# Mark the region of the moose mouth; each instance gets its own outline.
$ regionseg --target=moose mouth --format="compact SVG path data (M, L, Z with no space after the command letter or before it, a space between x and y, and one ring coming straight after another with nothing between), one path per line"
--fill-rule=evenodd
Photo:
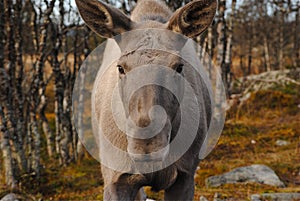
M171 132L172 128L171 123L168 119L160 132L154 136L148 139L140 139L127 136L128 143L127 147L127 151L129 155L130 158L135 162L154 162L163 161L168 156L170 147L170 140Z
M149 153L147 154L137 154L128 152L131 159L135 162L162 162L166 158L169 153L169 145L166 146L158 151Z

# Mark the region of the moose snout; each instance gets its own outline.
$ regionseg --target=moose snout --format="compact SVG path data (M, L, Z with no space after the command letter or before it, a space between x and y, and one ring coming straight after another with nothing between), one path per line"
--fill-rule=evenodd
M171 127L170 115L166 109L166 106L162 100L162 96L160 96L161 91L159 91L160 88L156 86L145 86L140 89L131 97L129 106L129 110L126 124L127 146L127 151L130 157L135 161L161 161L168 155L169 151L169 144L172 126Z

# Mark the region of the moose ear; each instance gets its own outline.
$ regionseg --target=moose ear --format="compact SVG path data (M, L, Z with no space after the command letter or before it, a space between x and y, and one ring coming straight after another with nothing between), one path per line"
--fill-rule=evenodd
M172 31L180 33L188 37L192 38L197 36L204 32L212 22L216 12L217 6L217 1L215 0L197 0L189 3L183 7L177 10L170 19L168 23L168 29L172 30Z
M93 31L101 36L106 38L110 38L114 36L130 30L133 22L131 21L129 17L119 10L103 2L96 0L75 0L80 14L85 22Z

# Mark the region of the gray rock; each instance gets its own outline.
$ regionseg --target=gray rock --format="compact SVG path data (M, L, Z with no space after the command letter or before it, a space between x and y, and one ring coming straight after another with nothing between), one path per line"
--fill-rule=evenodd
M22 199L19 199L19 196L13 193L12 193L5 195L0 201L19 201Z
M201 195L199 201L208 201L208 199L206 197L202 196Z
M283 140L277 140L276 143L277 146L286 146L290 144L290 142Z
M258 194L255 194L251 195L250 199L252 200L250 201L261 201L261 196Z
M222 195L220 193L216 193L215 192L213 201L223 201L225 200L221 199Z
M221 175L215 176L210 177L206 179L206 184L207 186L216 187L220 186L224 184L233 183L257 183L270 185L272 186L283 187L285 186L283 182L278 178L274 171L267 166L263 165L250 165L252 166L248 166L234 169L230 172Z
M271 201L291 201L300 200L300 193L266 193L259 195L257 194L251 195L251 201L260 201L268 199L269 201L271 198Z

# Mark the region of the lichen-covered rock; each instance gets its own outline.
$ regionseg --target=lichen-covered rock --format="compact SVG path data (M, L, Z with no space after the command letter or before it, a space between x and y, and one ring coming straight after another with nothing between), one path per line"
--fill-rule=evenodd
M291 83L299 85L300 77L299 78L300 72L300 68L295 68L297 69L287 69L283 71L279 70L275 71L266 72L256 75L250 75L246 77L239 78L239 79L232 83L234 85L233 86L232 90L233 94L240 94L242 91L243 95L244 95L250 92L256 92L260 90L266 90L271 89L279 85L283 86L287 84L291 84Z
M199 199L199 201L208 201L208 199L202 195L201 195Z
M202 196L201 195L199 201L208 201L208 199L206 197Z
M300 200L300 193L265 193L260 195L258 194L251 195L251 201L260 201L265 200L280 201L289 201Z
M290 144L290 142L283 140L277 140L276 143L277 146L286 146Z
M233 82L232 83L231 91L231 95L226 109L234 108L246 104L248 99L252 97L252 95L260 91L265 91L272 90L281 86L282 87L289 85L295 85L300 86L300 69L299 67L295 69L287 69L283 71L277 70L279 71L274 71L266 72L256 75L248 75L250 76L240 78Z
M271 186L284 187L284 183L280 180L273 170L267 166L263 165L250 165L252 166L248 166L234 169L230 172L221 175L215 176L210 177L206 179L206 184L207 186L216 187L220 186L224 184L233 183L257 183L271 185Z
M13 193L11 193L6 195L0 200L1 201L20 201L23 200L19 198L21 197Z

